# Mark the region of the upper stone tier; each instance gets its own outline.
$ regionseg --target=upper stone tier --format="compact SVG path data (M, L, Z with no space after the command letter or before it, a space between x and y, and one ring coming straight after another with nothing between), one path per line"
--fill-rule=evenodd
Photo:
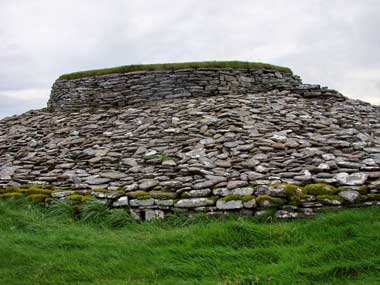
M131 71L120 69L115 73L103 74L104 72L85 72L66 75L59 78L53 85L48 105L49 109L53 111L74 111L86 108L105 108L119 106L127 106L154 100L169 99L185 97L194 97L220 95L246 94L267 91L275 89L282 90L289 90L305 96L325 96L342 97L338 92L315 85L303 84L299 76L293 75L290 69L263 64L264 68L237 68L215 67L208 68L196 67L178 69L175 63L174 65L166 65L160 70L147 70Z

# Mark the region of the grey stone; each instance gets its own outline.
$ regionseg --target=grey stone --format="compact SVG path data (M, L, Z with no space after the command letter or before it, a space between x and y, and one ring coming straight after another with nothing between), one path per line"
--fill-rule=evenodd
M114 202L113 203L113 207L119 207L128 206L129 204L129 200L127 196L123 196L119 198Z
M139 183L139 189L143 190L147 190L152 188L158 185L159 183L159 181L154 179L144 179L139 181L140 185Z
M243 208L243 202L240 200L230 200L232 201L217 200L216 205L217 208L222 210L226 210L239 209Z
M342 197L342 198L350 203L354 203L357 202L360 196L359 192L350 190L346 191L342 191L337 194Z
M146 210L145 213L145 220L148 221L149 221L157 219L163 219L165 216L164 211L160 210Z
M138 164L135 159L131 158L125 158L121 160L122 164L132 167L134 167L138 166Z
M59 192L53 192L51 193L51 197L56 198L61 198L71 195L75 193L75 191L61 191Z
M251 200L243 202L244 209L245 208L250 208L248 209L255 208L257 207L257 203L255 199L251 199Z
M236 188L231 191L231 192L233 195L248 196L252 195L254 193L254 189L250 187L245 187L241 188Z
M107 178L94 177L90 177L86 179L86 183L87 183L91 185L101 185L107 183L111 181L111 179Z
M155 200L151 198L147 199L131 199L129 202L130 206L135 207L143 207L150 206L154 205Z
M213 200L206 198L192 198L190 199L182 199L175 203L175 207L182 208L191 208L207 206L212 205L215 203Z
M334 178L338 181L339 184L344 185L353 186L360 185L364 185L368 178L368 174L366 173L355 173L351 174L345 173L337 173Z
M228 181L227 185L227 189L232 190L230 189L240 188L248 185L248 182L246 181Z
M102 177L109 178L113 180L116 180L124 178L127 176L126 174L121 172L115 171L110 171L108 172L104 172L100 173L101 178Z

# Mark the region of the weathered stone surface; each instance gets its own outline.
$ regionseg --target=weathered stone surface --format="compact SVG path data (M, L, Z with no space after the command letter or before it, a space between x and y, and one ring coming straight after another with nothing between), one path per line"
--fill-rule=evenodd
M51 193L51 197L56 198L62 198L70 195L75 193L75 191L61 191L59 192L55 192Z
M128 176L124 173L116 171L111 171L113 172L109 171L111 172L104 172L100 173L101 178L102 177L109 178L113 180L116 180L121 179L126 177Z
M182 208L190 208L201 207L205 206L212 205L215 203L213 200L206 198L192 198L190 199L183 199L178 201L175 205L175 207Z
M165 215L164 211L160 210L146 210L145 213L145 219L146 221L150 221L156 219L162 219L166 216Z
M113 201L113 206L115 207L119 207L128 206L129 204L129 200L127 196L123 196L119 198L114 202Z
M298 217L298 213L294 212L287 211L283 210L278 210L280 211L276 211L275 215L277 218L284 219L289 219L296 218Z
M148 199L131 199L129 203L131 205L129 206L135 207L139 207L152 206L154 203L154 199L150 199L152 198Z
M97 194L103 202L116 203L120 197L129 197L128 205L142 219L146 210L161 210L167 213L174 211L204 211L212 213L218 211L215 201L230 195L255 196L251 201L243 202L243 208L234 210L253 212L269 206L291 212L297 210L284 208L289 201L298 199L285 192L287 186L273 187L286 183L301 185L317 182L326 182L343 187L348 191L367 191L373 194L379 193L380 186L372 181L380 178L380 108L361 101L346 98L336 91L314 85L302 84L299 77L265 70L202 69L189 71L142 72L56 81L49 105L55 110L37 110L0 120L0 187L33 183L49 183L60 189L78 191L103 188L120 194ZM302 199L298 212L305 216L308 210L332 205L343 206L350 202L351 197L342 191L329 199L323 196ZM281 200L263 199L264 194ZM353 203L363 203L361 198Z
M158 185L159 183L159 181L154 179L143 179L145 180L141 180L139 185L139 189L143 190L147 190L152 188Z
M101 198L114 199L122 196L124 193L120 191L108 192L94 191L93 190L92 195L97 198Z
M243 202L240 200L233 200L229 201L219 200L216 202L216 206L218 209L225 210L239 209L243 208Z
M360 185L364 185L368 178L368 174L366 173L355 173L351 174L345 173L338 173L335 177L336 181L342 185L347 185L351 186Z
M243 202L244 209L245 208L250 208L248 209L256 208L257 204L256 200L255 199L251 199L251 200Z
M358 191L352 191L348 190L350 191L340 191L338 195L342 197L342 198L350 203L354 203L358 201L360 195Z
M236 195L245 196L249 196L253 194L254 193L254 189L251 187L245 187L241 188L237 188L232 190L231 193L231 194Z

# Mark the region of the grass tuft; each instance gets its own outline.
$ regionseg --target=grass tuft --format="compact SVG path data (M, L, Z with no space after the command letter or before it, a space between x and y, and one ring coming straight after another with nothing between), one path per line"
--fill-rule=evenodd
M148 223L124 223L129 217L128 211L120 209L111 213L98 203L84 208L89 222L83 223L72 219L69 204L61 204L56 213L50 208L45 208L21 199L1 199L0 204L0 284L178 284L182 285L191 284L325 284L340 285L379 284L380 276L380 207L354 209L323 213L311 220L283 221L273 220L269 223L263 223L255 217L239 217L234 215L214 218L198 214L191 216L172 216L165 220ZM113 223L112 227L104 227L104 221Z

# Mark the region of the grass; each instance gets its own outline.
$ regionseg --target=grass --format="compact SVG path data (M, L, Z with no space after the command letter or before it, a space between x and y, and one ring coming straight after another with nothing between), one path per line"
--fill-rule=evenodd
M58 78L59 80L68 79L76 79L84 77L109 74L116 73L121 73L137 71L171 70L193 68L232 68L255 69L263 69L274 70L286 73L292 74L291 68L283 67L269 64L265 63L255 62L231 61L206 61L204 62L193 62L177 63L155 64L128 65L116 67L101 69L83 71L66 74L62 75Z
M346 210L321 214L316 219L287 222L266 218L239 217L209 218L202 216L185 217L177 216L166 220L140 224L129 220L124 210L112 213L99 206L90 205L85 212L86 219L74 218L67 204L46 209L19 199L0 200L0 284L177 284L355 284L380 284L380 207ZM120 226L121 219L129 222ZM116 224L109 223L110 217Z

